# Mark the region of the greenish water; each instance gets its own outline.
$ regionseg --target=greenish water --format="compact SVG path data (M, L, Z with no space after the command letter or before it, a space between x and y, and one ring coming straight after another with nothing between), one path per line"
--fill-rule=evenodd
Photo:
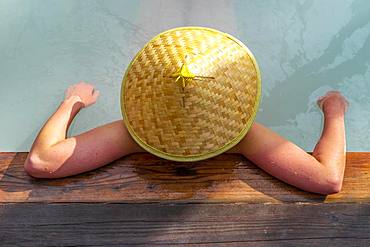
M122 75L133 56L154 35L169 28L192 25L212 27L230 33L244 42L254 53L261 68L263 84L263 96L257 120L309 151L314 147L321 129L322 117L315 104L316 98L331 89L339 90L348 98L351 105L346 118L348 149L354 151L370 151L370 1L363 0L261 1L172 1L168 0L124 1L52 1L0 0L0 117L0 151L27 151L42 124L56 108L63 98L63 91L70 84L83 80L93 83L101 92L101 97L95 105L82 111L71 127L70 134L77 134L101 124L121 118L119 97Z

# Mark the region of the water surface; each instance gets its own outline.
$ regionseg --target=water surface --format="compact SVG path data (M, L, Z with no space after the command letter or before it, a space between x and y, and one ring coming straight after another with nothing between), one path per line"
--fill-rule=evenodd
M313 149L321 130L322 116L315 104L316 98L331 89L340 90L349 100L351 106L346 118L348 149L352 151L370 151L370 2L365 0L350 0L346 1L326 0L298 1L294 0L280 1L184 1L180 0L102 1L0 0L0 116L0 151L27 151L43 123L62 101L64 89L72 83L83 80L93 83L101 92L101 97L95 105L80 112L71 127L70 134L77 134L94 127L121 118L119 98L122 75L136 52L154 35L169 28L192 25L212 27L232 34L244 42L254 53L261 68L263 84L263 96L257 120L309 151Z

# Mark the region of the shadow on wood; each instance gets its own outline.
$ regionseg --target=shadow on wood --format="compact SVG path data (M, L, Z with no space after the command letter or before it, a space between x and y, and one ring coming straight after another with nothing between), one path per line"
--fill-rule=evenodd
M179 163L161 159L147 153L134 154L120 159L102 168L79 175L61 179L35 179L30 177L24 172L23 164L28 153L0 153L0 202L126 202L130 203L143 202L171 201L182 202L237 202L260 203L281 203L304 202L308 203L327 202L369 202L370 171L370 154L349 154L344 184L342 192L328 197L299 190L278 180L267 174L240 155L232 154L224 154L214 158L202 161L189 163Z
M139 244L156 245L193 244L205 246L224 246L225 244L239 246L284 246L341 245L368 246L370 242L370 203L370 172L370 154L352 153L348 155L344 186L341 193L326 197L301 191L277 180L265 173L242 156L226 154L209 160L191 163L179 163L163 160L148 154L137 154L125 157L97 170L69 178L51 180L30 178L24 171L23 164L28 153L0 153L0 237L3 245L44 246L56 243L60 245L135 245Z

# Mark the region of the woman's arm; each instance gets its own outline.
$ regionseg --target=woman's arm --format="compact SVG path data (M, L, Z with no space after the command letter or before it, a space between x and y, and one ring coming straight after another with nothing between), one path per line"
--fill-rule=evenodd
M294 144L286 140L275 133L259 124L254 124L243 140L229 152L240 152L267 172L276 177L288 183L305 190L324 194L337 193L341 188L345 164L345 140L344 113L346 109L346 101L340 94L331 92L318 101L324 113L324 127L322 135L311 156ZM34 177L53 178L70 176L97 168L107 164L127 154L144 151L133 140L121 120L98 127L74 137L66 138L68 128L73 119L80 109L94 103L98 96L91 85L84 83L78 83L67 90L66 98L61 104L58 109L46 123L37 137L25 162L25 170Z
M344 98L339 92L330 92L317 102L324 112L324 127L321 137L314 150L312 156L291 142L288 141L272 131L259 124L254 124L243 140L229 152L240 152L246 157L268 173L290 184L307 191L325 194L338 193L341 189L344 173L346 152L345 149L345 136L344 115L348 104Z
M142 151L142 150L131 138L124 125L122 120L110 123L73 137L66 138L66 134L69 126L76 115L81 109L95 103L100 92L94 90L93 85L82 82L71 86L67 89L65 99L54 114L48 120L42 128L33 144L24 165L26 170L30 175L35 177L52 178L69 176L94 169L107 164L127 154Z

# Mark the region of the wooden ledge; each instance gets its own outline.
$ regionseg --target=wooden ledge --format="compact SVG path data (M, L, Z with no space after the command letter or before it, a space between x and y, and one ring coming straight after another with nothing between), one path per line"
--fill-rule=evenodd
M224 154L212 159L190 163L178 163L161 159L146 153L131 155L118 160L109 165L91 172L67 178L51 180L30 178L24 171L23 164L28 153L0 153L0 203L19 202L45 202L50 203L59 202L112 202L131 203L154 202L233 202L278 204L291 203L370 203L370 153L348 153L344 184L341 192L333 195L326 196L305 192L283 183L264 172L240 155Z
M174 204L170 205L159 203L150 204L84 203L59 203L55 204L33 203L1 204L0 211L1 216L0 233L2 246L48 246L52 245L63 246L182 246L222 247L237 246L265 247L288 246L344 246L370 246L370 204L312 204L308 205L296 204L272 204L268 205L254 204L190 204Z

